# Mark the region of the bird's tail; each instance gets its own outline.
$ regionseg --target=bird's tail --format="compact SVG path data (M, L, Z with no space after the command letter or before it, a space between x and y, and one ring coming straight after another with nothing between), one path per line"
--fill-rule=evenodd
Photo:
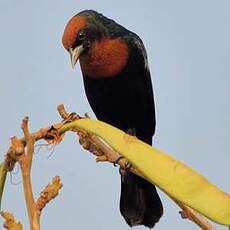
M147 227L152 228L159 220L163 213L163 207L161 201L157 192L155 186L150 183L142 178L130 172L121 173L121 186L120 207L120 211L122 215L128 224L129 226L144 225Z

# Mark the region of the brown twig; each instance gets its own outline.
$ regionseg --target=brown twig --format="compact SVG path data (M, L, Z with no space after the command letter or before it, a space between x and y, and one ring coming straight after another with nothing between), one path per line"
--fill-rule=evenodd
M36 222L36 226L34 223L35 223L34 219L35 215L34 202L34 198L32 189L31 176L31 168L33 155L34 147L34 141L32 137L29 132L28 123L28 117L25 117L22 122L21 129L22 127L27 148L26 147L26 151L24 147L24 153L19 156L18 161L20 165L22 174L22 178L23 184L24 194L26 202L27 210L29 218L30 225L30 229L35 230L39 230L40 228L39 223ZM23 143L20 144L23 146Z
M62 104L61 104L57 106L57 109L59 114L62 118L63 119L65 120L68 119L69 115L65 109L64 105Z
M208 222L206 218L191 208L182 204L180 201L174 200L178 205L180 208L181 206L182 211L178 212L180 213L182 218L184 219L188 219L193 222L197 224L201 229L206 230L214 230L216 229L213 225Z
M34 138L30 134L29 130L28 125L29 118L27 117L25 117L22 122L21 128L22 128L24 135L27 146L27 153L26 155L28 163L28 170L30 173L31 169L33 156L34 150L34 142L35 144Z
M37 210L39 213L40 214L42 210L46 205L49 202L57 196L59 191L62 187L63 186L60 180L60 178L59 176L55 176L53 179L51 184L48 184L40 194L40 195L35 204L35 206Z
M42 128L39 130L35 132L30 134L32 139L34 140L34 142L38 141L42 139L46 140L53 139L54 139L55 133L64 123L63 122L59 122L46 128ZM12 171L16 162L17 162L14 149L12 147L12 143L11 141L11 145L7 152L5 156L5 161L6 167L8 171ZM26 142L25 137L23 137L17 140L22 144L20 147L21 148L25 147L27 143ZM14 139L16 137L14 137L10 139ZM18 151L17 153L19 153Z
M13 216L14 215L8 212L5 212L1 211L0 214L5 220L4 224L3 222L3 226L5 229L12 230L23 230L23 227L21 223L20 222L16 222L15 217Z

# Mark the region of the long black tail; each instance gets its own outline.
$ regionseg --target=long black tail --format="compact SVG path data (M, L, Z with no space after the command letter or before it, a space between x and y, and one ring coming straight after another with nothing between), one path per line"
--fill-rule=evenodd
M161 201L154 185L145 180L130 172L125 172L121 177L121 186L120 207L120 211L122 215L128 224L129 226L144 225L151 228L158 222L163 213L163 207Z
M123 171L121 174L121 184L120 207L120 211L127 223L130 227L138 225L145 225L146 227L153 228L154 226L159 220L163 213L163 207L155 186L150 183L142 178L130 172ZM146 138L142 138L147 142L151 143L150 139L146 141Z

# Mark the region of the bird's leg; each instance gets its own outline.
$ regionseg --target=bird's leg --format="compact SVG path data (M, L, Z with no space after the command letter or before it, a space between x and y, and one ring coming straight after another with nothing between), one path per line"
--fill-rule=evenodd
M130 170L132 166L132 164L127 160L126 159L125 164L123 167L119 167L121 168L119 169L127 172L130 171ZM116 160L111 163L113 163L116 168L117 166L117 165L121 159L125 159L125 157L121 156L119 156Z
M119 172L123 179L124 177L125 176L127 172L129 172L132 166L132 164L128 161L125 162L125 167L124 168L120 167L119 170Z
M116 166L117 168L117 164L118 164L120 160L124 158L123 156L119 156L116 160L112 162L115 168Z
M130 170L132 166L132 165L128 160L127 162L126 160L124 169L126 172L130 171Z
M124 178L124 177L126 173L126 171L120 167L119 170L119 172L122 178Z
M136 129L134 128L130 128L127 130L127 134L128 134L132 136L136 136Z
M125 166L123 170L126 172L130 171L130 170L132 166L132 164L128 161L126 161L125 164ZM127 134L131 135L132 136L136 136L136 129L134 128L130 128L127 130Z
M122 169L122 167L120 167L119 172L122 177L123 178L127 172L129 172L132 166L132 164L127 160L126 159L125 165ZM136 129L132 128L130 128L127 130L127 134L131 135L132 136L136 136ZM119 157L117 162L121 159L125 157Z

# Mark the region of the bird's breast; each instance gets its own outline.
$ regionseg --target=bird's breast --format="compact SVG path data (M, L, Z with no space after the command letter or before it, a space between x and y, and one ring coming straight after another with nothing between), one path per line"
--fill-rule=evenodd
M98 41L94 42L86 54L83 55L80 59L80 63L82 71L86 75L91 78L107 78L114 77L120 73L125 67L127 63L128 59L128 46L125 40L119 39L105 39Z

